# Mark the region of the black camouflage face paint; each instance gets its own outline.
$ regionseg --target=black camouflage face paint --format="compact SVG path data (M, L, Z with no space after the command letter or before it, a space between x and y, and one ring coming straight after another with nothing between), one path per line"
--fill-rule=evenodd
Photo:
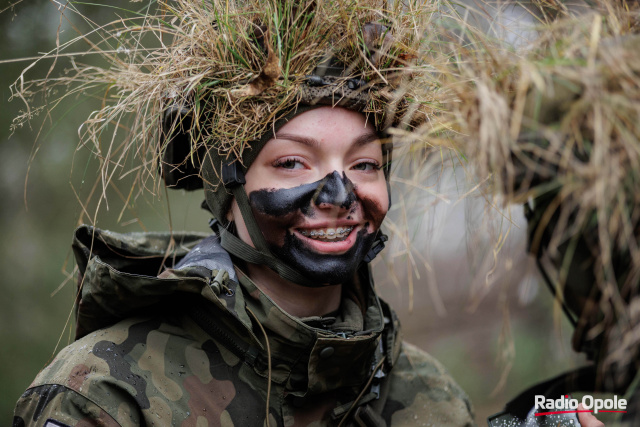
M378 204L358 198L356 187L344 174L334 171L318 181L289 189L265 189L253 191L249 195L250 204L254 215L272 253L305 275L321 283L332 284L340 284L350 281L374 242L376 233L386 212ZM315 218L317 207L326 204L332 205L355 212L359 204L363 209L365 224L357 233L355 242L345 253L339 254L320 253L310 247L295 233L290 230L304 223L306 218Z
M271 246L272 253L279 258L285 260L304 275L316 279L319 283L333 285L346 283L352 280L357 269L373 244L375 237L375 233L367 233L364 228L357 232L357 239L351 249L341 255L321 254L309 249L294 233L286 232L285 242L282 247Z
M289 189L273 190L259 190L251 193L250 200L252 207L264 214L274 216L287 215L299 209L307 216L313 200L317 206L322 203L332 204L347 209L356 201L355 188L353 184L343 172L341 177L337 170L318 181Z

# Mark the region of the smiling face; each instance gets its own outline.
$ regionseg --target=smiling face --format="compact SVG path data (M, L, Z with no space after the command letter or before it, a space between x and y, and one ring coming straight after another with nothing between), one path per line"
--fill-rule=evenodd
M339 284L351 279L370 248L389 207L389 200L384 173L382 168L383 156L379 139L371 125L367 124L362 114L342 108L320 107L297 116L281 127L274 138L267 142L247 172L245 188L256 220L272 253L308 277L324 284ZM240 238L248 244L252 243L238 207L234 201L232 212Z

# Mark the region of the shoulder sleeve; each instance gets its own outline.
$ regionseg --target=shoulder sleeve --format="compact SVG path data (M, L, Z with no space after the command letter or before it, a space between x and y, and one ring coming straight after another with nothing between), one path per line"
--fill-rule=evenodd
M128 427L134 424L120 424L95 403L65 386L52 384L54 385L43 385L28 389L19 399L14 414L13 427L24 427L28 426L47 427L103 426L108 427Z
M407 343L402 343L400 355L389 376L390 386L388 398L382 414L390 426L398 427L403 426L430 425L458 427L475 426L473 408L467 396L439 362L427 353Z
M134 339L126 340L135 335L136 327L148 320L142 318L125 321L81 339L62 349L50 364L42 370L19 400L16 407L14 426L56 427L61 426L139 426L143 417L142 407L148 409L149 405L145 389L147 382L135 359L128 356L136 347L130 344ZM158 323L152 321L151 329ZM140 332L145 337L147 329ZM99 423L102 419L110 421ZM51 422L47 424L49 417Z

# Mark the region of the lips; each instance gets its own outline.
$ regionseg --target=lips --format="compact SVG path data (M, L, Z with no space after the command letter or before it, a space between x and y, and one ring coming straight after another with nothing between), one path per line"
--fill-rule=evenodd
M332 227L311 227L307 226L294 229L294 235L297 236L297 240L314 253L320 255L338 255L343 254L352 249L358 238L358 232L364 226L366 229L366 225L361 226L357 224L343 224L339 226L335 225Z
M326 228L306 229L302 229L298 230L302 235L311 239L316 240L327 242L337 241L341 241L347 238L353 229L353 225L348 227Z

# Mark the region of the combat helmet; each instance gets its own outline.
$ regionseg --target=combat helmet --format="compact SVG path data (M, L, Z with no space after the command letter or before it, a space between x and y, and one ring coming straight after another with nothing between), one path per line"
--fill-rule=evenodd
M416 71L414 61L419 41L398 33L399 27L407 23L399 10L385 10L382 2L373 10L385 17L379 22L372 21L373 15L363 14L357 10L373 6L375 2L339 3L342 10L338 20L317 22L321 3L310 1L295 4L277 2L275 8L284 8L290 22L304 21L309 28L316 26L317 38L325 41L324 46L284 76L284 57L277 57L275 43L291 37L287 30L274 37L273 24L267 25L258 17L238 23L237 32L247 34L253 50L258 52L267 61L258 75L227 91L213 90L178 101L166 99L162 118L161 159L160 171L165 182L170 188L193 190L201 188L205 190L205 206L214 216L211 226L221 238L221 243L228 252L245 261L268 266L286 279L305 286L319 286L318 281L307 278L286 262L271 253L253 216L244 187L244 175L263 147L287 121L300 114L321 106L342 107L362 113L373 123L382 143L384 170L388 193L392 146L387 129L394 126L414 127L427 117L423 108L410 108L407 83ZM239 120L246 119L247 111L256 112L254 119L258 124L253 131L234 135L235 140L219 141L222 132L202 128L208 125L217 126L221 118L242 110ZM234 196L254 245L249 245L230 232L226 216ZM383 249L386 236L379 231L365 259L368 263ZM289 52L294 57L305 52L305 43L300 46L302 52ZM219 106L228 102L232 111L222 110ZM225 37L214 30L213 37ZM194 108L195 103L202 103L201 109Z

